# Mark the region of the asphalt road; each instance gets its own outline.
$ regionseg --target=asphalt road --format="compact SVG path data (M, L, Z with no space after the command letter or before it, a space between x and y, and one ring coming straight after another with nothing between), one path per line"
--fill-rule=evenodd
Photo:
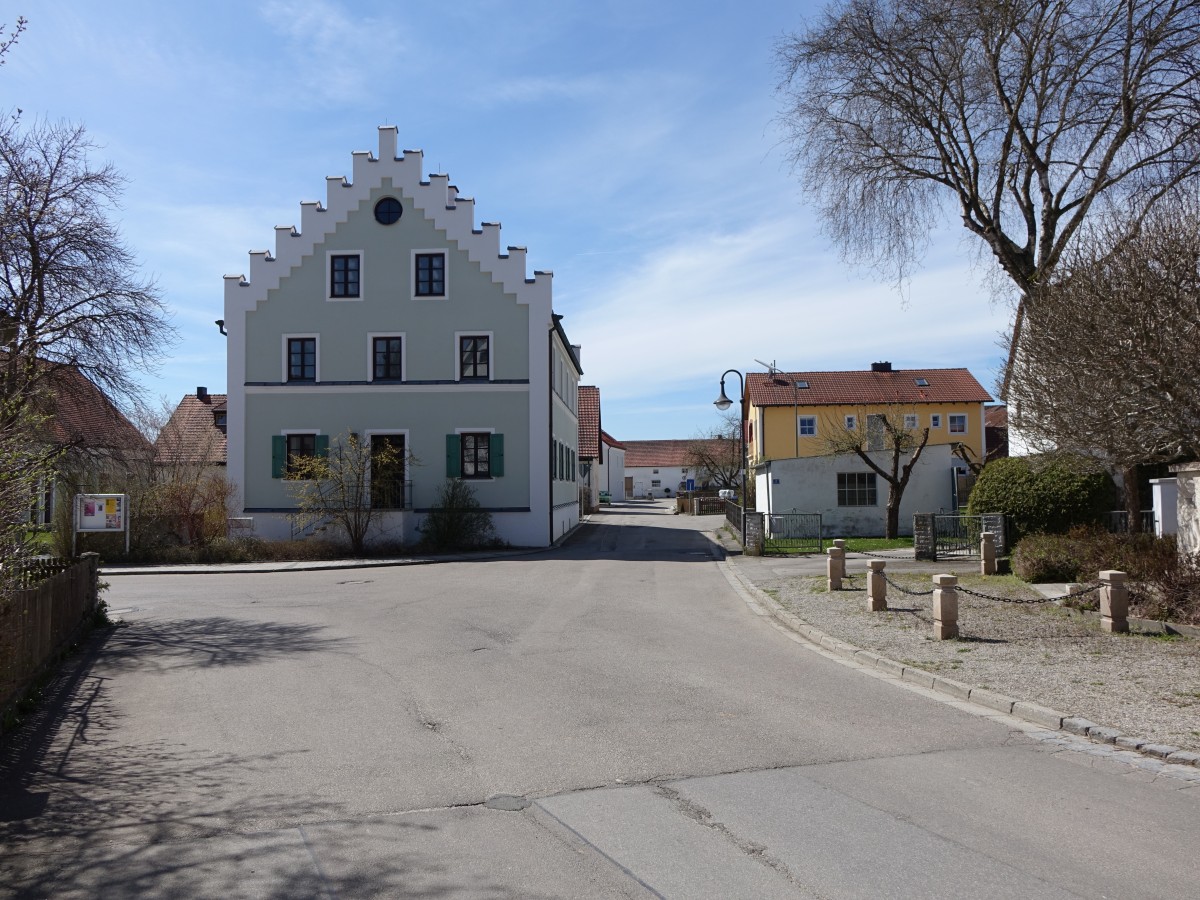
M1192 897L1200 893L1200 787L1142 772L1085 751L1048 743L996 714L983 715L837 663L772 626L728 577L704 533L720 520L670 516L665 505L629 505L594 517L564 549L501 560L389 568L244 575L144 575L113 578L108 600L128 624L97 641L60 677L35 721L0 744L0 895L62 897L1002 897Z

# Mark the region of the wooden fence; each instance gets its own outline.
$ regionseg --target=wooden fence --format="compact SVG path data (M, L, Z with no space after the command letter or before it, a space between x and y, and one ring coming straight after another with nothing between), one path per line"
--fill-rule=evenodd
M98 602L98 554L85 552L78 561L40 560L21 568L16 581L22 586L0 594L0 721L28 688L79 634L88 618L94 613Z

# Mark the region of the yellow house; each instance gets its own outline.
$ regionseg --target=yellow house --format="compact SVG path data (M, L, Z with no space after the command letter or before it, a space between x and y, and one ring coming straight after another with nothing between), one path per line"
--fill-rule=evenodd
M993 399L966 368L894 370L888 362L873 363L870 370L785 373L747 373L746 378L748 453L751 467L774 460L828 456L832 445L849 434L860 433L868 444L875 433L876 417L884 416L918 436L928 427L928 446L963 444L972 459L983 460L987 451L984 405Z

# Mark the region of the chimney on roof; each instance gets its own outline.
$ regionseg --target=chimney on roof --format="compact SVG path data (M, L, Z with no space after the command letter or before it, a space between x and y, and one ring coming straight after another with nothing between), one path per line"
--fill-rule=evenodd
M892 372L892 366L890 361L884 361L880 362L875 362L871 364L871 372Z
M577 344L572 344L571 347L576 359L576 361L582 368L581 351L581 345Z
M207 387L203 386L198 386L196 389L196 395L198 400L205 403L209 402L209 396Z

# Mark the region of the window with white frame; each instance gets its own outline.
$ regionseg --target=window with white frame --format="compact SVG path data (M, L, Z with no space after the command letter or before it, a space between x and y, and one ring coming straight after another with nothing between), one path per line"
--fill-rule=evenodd
M490 335L481 334L469 335L459 334L458 339L458 379L463 380L473 379L480 380L489 380L491 371L490 364L491 354Z
M931 428L937 429L941 427L941 418L942 418L940 414L933 414L930 418L930 422Z
M948 414L948 429L951 434L963 434L967 433L967 416L964 414Z
M918 426L918 416L915 414L904 414L904 428L907 430L915 430Z
M857 419L856 415L846 415L844 418L844 426L846 430L852 431L857 429Z
M285 382L292 383L315 382L317 378L317 336L285 336Z
M403 337L399 335L372 335L371 342L372 357L371 370L371 377L373 381L389 380L403 380Z
M442 252L415 252L413 258L413 294L417 297L446 297L446 254Z
M817 436L817 416L804 415L798 417L798 434L801 436Z
M331 253L328 257L329 288L328 299L335 300L359 299L361 295L361 253Z

